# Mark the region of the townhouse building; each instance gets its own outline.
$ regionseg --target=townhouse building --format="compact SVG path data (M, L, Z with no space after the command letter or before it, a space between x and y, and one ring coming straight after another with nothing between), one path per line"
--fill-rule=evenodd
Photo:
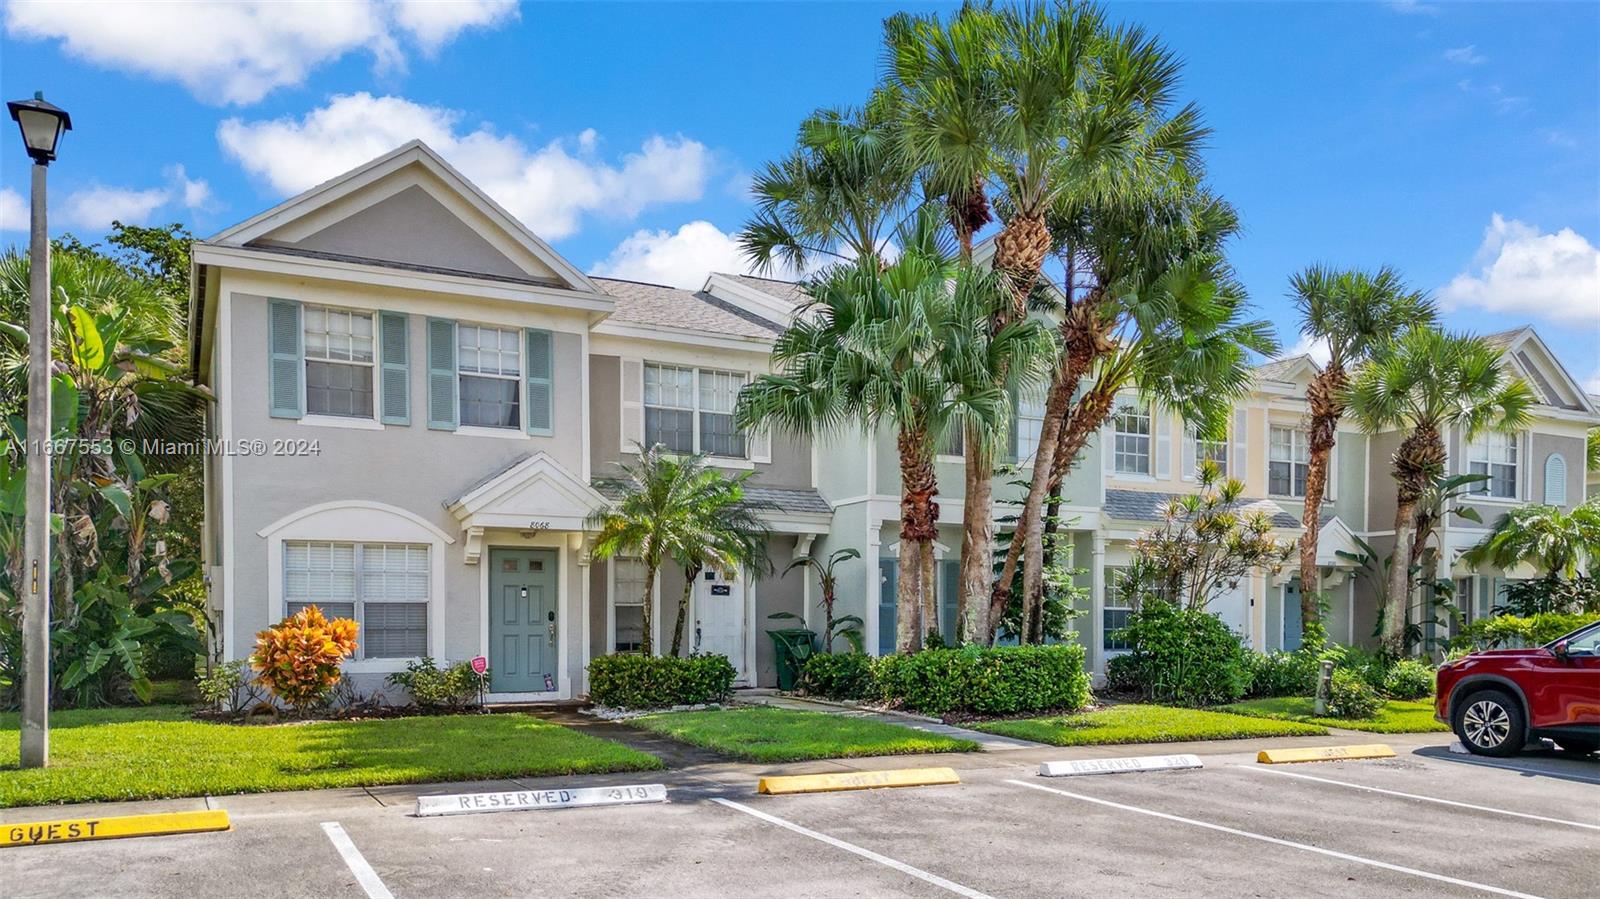
M685 573L668 567L657 574L652 632L643 632L644 567L634 559L594 560L585 519L619 494L618 470L645 444L704 454L716 468L745 473L771 535L767 576L701 574L693 585L684 650L727 654L745 686L775 682L771 615L784 612L818 622L816 586L799 572L780 574L794 557L854 547L863 558L842 565L838 614L862 615L868 651L892 649L899 496L898 467L891 435L847 430L817 437L740 432L731 418L739 388L768 369L771 349L804 298L798 284L712 272L698 291L584 275L426 146L414 141L194 245L190 340L195 377L217 395L208 422L203 543L211 614L222 658L247 658L257 632L309 603L361 622L361 649L345 668L359 690L370 691L413 658L489 658L491 701L540 701L582 696L589 659L650 644L667 650ZM1096 672L1113 653L1128 606L1112 587L1137 532L1154 520L1165 496L1194 490L1197 460L1210 458L1246 483L1251 506L1267 511L1286 538L1298 534L1304 475L1304 386L1314 369L1306 358L1263 365L1226 442L1200 442L1175 415L1128 395L1065 484L1063 514L1087 603L1073 626ZM1584 489L1582 435L1600 414L1529 329L1497 338L1546 399L1536 425L1511 443L1452 441L1452 467L1493 473L1484 509L1531 501L1579 502ZM1370 633L1374 602L1351 575L1355 533L1379 543L1392 520L1391 437L1341 430L1320 553L1333 594L1333 637L1361 643ZM1257 648L1293 647L1299 634L1293 574L1260 572L1219 600L1215 609ZM940 628L952 634L964 480L959 445L938 456ZM1025 471L1039 434L1040 402L1026 395L1017 400L1009 458ZM1023 491L1009 474L996 476L997 517L1013 513ZM1449 566L1474 530L1452 523L1439 533Z

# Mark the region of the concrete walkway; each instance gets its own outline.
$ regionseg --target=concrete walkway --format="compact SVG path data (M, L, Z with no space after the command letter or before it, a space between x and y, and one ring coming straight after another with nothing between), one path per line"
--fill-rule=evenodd
M952 738L969 740L978 744L983 752L992 752L1047 748L1046 744L972 730L942 723L923 716L869 709L839 703L807 699L783 695L769 689L736 690L735 699L743 703L802 711L812 711L867 719L915 729Z

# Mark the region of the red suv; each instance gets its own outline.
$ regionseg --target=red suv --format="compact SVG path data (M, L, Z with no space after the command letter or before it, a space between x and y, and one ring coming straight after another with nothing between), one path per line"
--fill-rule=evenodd
M1500 757L1514 755L1529 739L1549 738L1571 753L1588 754L1600 749L1600 622L1583 627L1542 647L1480 651L1442 665L1436 674L1436 719L1450 725L1465 747L1473 753Z

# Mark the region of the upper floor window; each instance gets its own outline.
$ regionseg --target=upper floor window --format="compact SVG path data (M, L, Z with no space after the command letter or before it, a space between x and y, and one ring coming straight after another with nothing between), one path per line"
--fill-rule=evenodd
M1472 489L1474 493L1499 498L1516 498L1518 477L1518 443L1516 434L1489 432L1480 435L1468 445L1468 473L1488 476L1489 480L1476 483Z
M286 541L283 546L285 612L292 615L309 605L316 605L329 617L352 618L360 624L358 657L363 659L420 657L428 654L427 634L430 570L427 545L307 541Z
M719 457L746 458L747 451L745 435L736 428L733 415L739 392L746 381L743 373L646 363L644 367L644 441L647 446L660 445L669 451L679 453L703 453Z
M1212 462L1220 475L1225 477L1229 475L1228 460L1228 440L1209 440L1199 436L1197 429L1191 424L1186 426L1186 438L1194 441L1195 474L1197 474L1207 461Z
M1017 396L1015 425L1016 429L1016 456L1020 461L1032 458L1037 451L1045 415L1045 398L1046 388L1038 385L1029 389L1020 390Z
M374 356L373 317L371 313L307 305L303 312L306 406L307 414L359 418L373 418Z
M517 429L521 427L520 393L521 377L521 331L474 325L462 323L457 326L457 337L460 402L460 425L465 426Z
M1295 497L1303 498L1306 493L1306 485L1309 469L1309 438L1307 432L1297 429L1278 427L1271 427L1270 432L1269 463L1269 493L1274 496Z
M1113 468L1116 473L1147 475L1151 474L1151 418L1149 405L1142 403L1120 403L1113 416Z

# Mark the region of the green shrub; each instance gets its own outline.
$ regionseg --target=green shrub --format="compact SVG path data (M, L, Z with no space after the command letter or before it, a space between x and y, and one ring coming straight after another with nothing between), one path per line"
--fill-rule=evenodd
M1304 696L1314 693L1320 665L1319 656L1305 649L1291 652L1275 651L1267 653L1246 652L1250 678L1248 695L1253 698Z
M1435 671L1424 662L1413 659L1403 659L1394 663L1385 675L1381 689L1382 693L1391 698L1405 700L1421 699L1432 694L1435 683Z
M1350 719L1363 719L1372 717L1382 705L1382 701L1375 690L1355 672L1349 669L1336 669L1333 673L1330 684L1328 706L1330 714L1335 717Z
M1151 598L1131 617L1123 638L1131 644L1131 651L1108 666L1108 680L1115 689L1137 693L1146 700L1188 706L1202 706L1233 702L1243 697L1250 683L1251 668L1240 638L1215 615L1199 609L1186 609Z
M598 705L614 708L649 709L723 701L730 695L737 672L725 656L712 654L698 654L683 658L667 656L616 655L596 657L589 665L590 699Z
M921 712L936 714L959 712L979 714L1001 714L1053 710L1077 710L1090 700L1082 646L1074 644L985 648L974 646L951 649L933 649L910 655L889 655L874 661L873 670L882 698Z
M1577 614L1543 613L1525 617L1502 615L1478 619L1468 624L1450 643L1451 648L1471 650L1492 648L1543 645L1585 625L1600 619L1600 613Z
M877 683L873 674L872 658L863 653L813 654L803 665L800 678L800 686L806 692L833 699L863 699L877 697Z
M392 685L402 687L408 692L417 706L428 709L460 710L477 704L481 680L468 663L462 662L440 669L431 657L424 657L419 661L407 662L406 671L388 675L387 682ZM487 669L483 677L488 677Z

